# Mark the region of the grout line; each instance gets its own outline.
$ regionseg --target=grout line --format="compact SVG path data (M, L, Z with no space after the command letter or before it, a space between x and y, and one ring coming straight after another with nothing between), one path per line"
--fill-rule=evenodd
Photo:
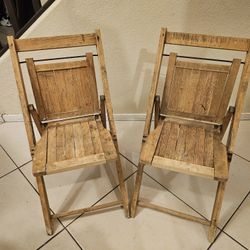
M210 249L210 248L214 243L221 233L224 232L225 234L224 230L233 217L241 206L248 196L249 196L250 192L250 190L245 196L241 202L230 217L222 228L220 232L215 238L214 240L210 245L207 250ZM232 237L229 238L231 238L237 242L239 244L246 249L249 249L247 248ZM226 234L228 235L227 232Z
M248 162L250 162L250 160L249 160L242 156L236 153L232 153L235 155Z
M117 188L118 188L120 184L117 184L117 185L104 195L100 198L94 203L90 206L92 207L94 206L102 200L111 193ZM85 214L83 213L81 214L75 218L68 224L65 226L66 228L74 222L83 215ZM138 171L134 171L133 173L128 176L124 179L124 183L126 181Z
M17 170L19 169L16 168L6 173L1 176L0 175L0 179L16 171Z
M81 246L74 237L68 229L66 226L65 229L73 240L74 240L78 247L82 250L84 249L81 247Z
M191 206L179 197L173 192L166 187L155 179L154 177L150 176L147 172L143 171L143 173L147 175L150 178L157 183L166 190L174 196L183 203L194 211L202 217L207 220L208 220L207 218ZM137 167L137 165L127 158L128 157L122 156L125 158L131 163L135 166Z

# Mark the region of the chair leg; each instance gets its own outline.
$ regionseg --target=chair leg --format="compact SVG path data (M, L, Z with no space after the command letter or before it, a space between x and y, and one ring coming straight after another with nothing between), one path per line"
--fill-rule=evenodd
M119 154L118 157L116 161L116 166L119 182L121 195L123 203L123 207L125 212L125 214L128 218L130 216L129 211L129 205L127 189L126 188L124 178L121 162Z
M222 203L224 195L226 182L219 182L217 188L217 190L214 205L212 214L210 227L209 229L208 238L210 242L213 242L216 235L216 230L222 205Z
M131 217L135 217L139 195L142 179L143 172L144 166L144 164L139 163L137 172L135 184L134 191L132 196L131 207Z
M44 219L45 224L46 228L46 231L48 235L52 235L53 233L53 225L51 217L49 205L46 189L43 176L37 176L36 179L39 193L40 197L40 200L42 208Z

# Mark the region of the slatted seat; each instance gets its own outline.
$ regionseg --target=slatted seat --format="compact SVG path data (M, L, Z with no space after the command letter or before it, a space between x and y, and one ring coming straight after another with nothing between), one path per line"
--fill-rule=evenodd
M175 121L170 121L166 120L158 127L150 133L146 141L143 145L140 159L143 164L151 164L152 166L192 175L199 176L211 179L226 180L228 177L228 167L226 147L221 141L218 129L213 129L212 126L206 125L195 124L191 122Z
M116 160L118 156L109 131L102 126L102 121L93 119L85 121L76 121L66 122L66 124L54 125L49 126L47 130L44 131L40 140L38 141L34 155L33 162L33 176L49 174L53 174L59 172L67 171L88 166L103 164L108 163L106 162Z
M125 186L119 151L108 82L100 31L98 29L95 33L88 34L22 39L16 39L8 36L8 41L15 75L31 154L33 158L33 174L36 178L47 234L53 234L53 219L81 214L107 208L123 206L126 216L129 216L128 199L127 191ZM115 201L80 209L51 214L44 178L47 175L93 166L100 166L115 161L121 197ZM21 63L26 63L34 98L35 104L28 103L33 99L27 96ZM91 52L84 53L80 55L59 57L53 53L54 49L64 49L65 54L72 53L70 48L81 47L89 48ZM99 91L96 76L98 68L101 78L103 95L98 96ZM26 58L24 62L19 59L19 53L28 52L30 56L34 50L34 57ZM35 137L32 118L41 136L39 140ZM44 58L37 58L36 51L46 50L43 54ZM49 58L45 58L46 51L50 49ZM98 61L93 60L97 55ZM92 52L95 47L96 54Z
M131 216L135 217L137 206L150 208L186 219L204 224L209 226L208 240L213 241L218 223L226 182L229 177L229 167L235 145L239 122L250 75L250 39L174 32L167 32L166 28L162 28L161 32L151 88L149 97L141 150L134 190L131 202ZM139 197L140 188L145 164L158 168L218 181L216 196L210 221L166 208L151 203ZM246 56L243 62L237 58L231 58L231 60L219 59L214 59L209 56L211 48L215 50L228 50L245 52ZM192 46L194 51L196 47L202 48L207 57L199 57L185 54L179 53L174 52L166 53L165 48L175 44L174 49L180 46ZM168 60L164 87L161 96L157 96L160 73L162 78L164 64L162 62L164 56L168 56ZM235 106L229 106L236 79L241 74ZM151 122L153 115L154 110L155 129L151 131ZM223 136L227 141L226 146L222 142ZM245 64L241 72L240 67L241 63ZM225 133L228 128L228 134L226 139Z

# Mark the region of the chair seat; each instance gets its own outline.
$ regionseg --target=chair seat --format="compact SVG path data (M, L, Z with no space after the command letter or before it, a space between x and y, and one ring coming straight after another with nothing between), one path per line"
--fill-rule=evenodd
M228 178L228 167L226 146L222 144L218 129L215 129L213 125L179 121L165 120L154 130L148 136L143 146L140 158L140 161L145 164L150 164L155 167L163 168L192 175L200 176L212 179L224 180Z
M52 124L47 126L36 146L33 161L33 176L51 174L94 165L104 164L108 161L115 160L117 159L117 152L110 134L108 130L104 128L100 120L91 119L91 120L66 121L64 122Z

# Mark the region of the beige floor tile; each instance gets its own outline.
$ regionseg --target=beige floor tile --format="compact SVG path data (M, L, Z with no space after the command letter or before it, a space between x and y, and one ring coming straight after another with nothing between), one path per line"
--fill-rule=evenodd
M0 146L0 167L1 165L0 170L0 177L9 172L15 169L16 169L16 167L9 157L8 156Z
M230 250L243 250L244 248L235 241L233 240L229 237L226 234L222 233L212 246L210 249L213 250L223 250L221 249Z
M80 249L78 245L76 243L70 236L67 232L67 231L64 230L58 235L41 248L43 250L73 250Z
M41 244L49 239L46 233L40 206L39 198L37 194L21 174L18 170L0 179L0 243L0 249L16 249L21 250L34 249L40 246ZM56 224L57 231L63 228L61 226Z
M26 133L23 122L8 122L0 125L0 142L1 144L12 158L18 166L19 166L27 162L31 159Z
M248 160L250 160L250 148L249 144L250 132L250 121L241 121L240 124L239 129L236 146L235 151L236 153L245 158Z
M142 250L155 249L159 250L172 249L206 249L209 245L207 238L207 228L200 224L187 221L165 214L144 208L139 208L136 218L126 219L121 213L120 209L115 209L102 213L98 213L83 217L77 220L68 227L70 231L79 243L87 249L116 250L122 249L137 250ZM181 211L189 213L194 213L191 209L165 190L159 185L151 180L149 177L145 176L142 187L142 190L147 198L153 201L157 199L159 204L164 205L168 204L169 207L176 207ZM115 195L111 193L101 202L106 202L112 199Z
M248 195L247 199L246 199L233 217L229 223L224 230L229 234L235 238L248 248L250 248L250 195Z
M189 176L182 174L154 168L146 166L145 171L155 178L159 182L172 191L191 206L208 218L210 218L216 190L216 182L198 177ZM248 192L250 188L250 163L234 155L231 165L230 170L230 176L227 185L221 213L220 226L224 225L229 218L245 196Z
M80 170L76 170L53 175L45 176L45 181L47 186L50 205L54 212L61 212L66 210L77 209L85 207L90 206L99 200L103 196L115 187L118 183L114 164L107 166L99 166L91 167ZM22 170L31 182L36 186L35 178L33 176L31 172L31 163L30 163L21 168ZM126 177L134 171L133 166L127 161L123 159L123 165L126 170ZM62 221L66 224L71 220L66 219ZM119 193L117 193L117 197L115 199L119 198Z
M117 127L118 143L119 141L120 152L123 154L131 160L136 164L138 163L139 155L141 144L144 125L144 122L140 121L117 121L116 123Z

